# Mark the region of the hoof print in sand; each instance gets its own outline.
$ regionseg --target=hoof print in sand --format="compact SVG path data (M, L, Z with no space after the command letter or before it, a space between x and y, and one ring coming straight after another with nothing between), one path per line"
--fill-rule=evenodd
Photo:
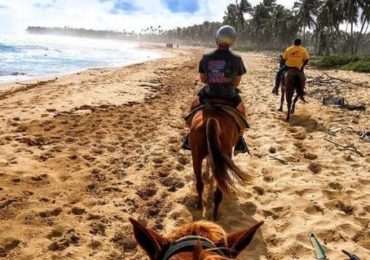
M310 163L308 167L310 171L316 174L318 174L320 171L321 173L322 167L320 164L316 163Z

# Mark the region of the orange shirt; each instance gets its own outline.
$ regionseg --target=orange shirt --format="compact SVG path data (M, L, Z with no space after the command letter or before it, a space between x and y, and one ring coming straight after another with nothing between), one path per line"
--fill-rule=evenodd
M286 60L286 61L285 65L289 67L294 67L300 69L301 69L302 65L303 65L304 61L309 59L309 56L307 51L304 47L300 46L292 45L292 46L286 49L283 56L284 60Z

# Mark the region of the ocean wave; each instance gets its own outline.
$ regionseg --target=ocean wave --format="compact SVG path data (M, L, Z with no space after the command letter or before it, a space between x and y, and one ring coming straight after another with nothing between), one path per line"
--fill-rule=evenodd
M0 43L0 52L18 52L19 50L20 49L14 46Z

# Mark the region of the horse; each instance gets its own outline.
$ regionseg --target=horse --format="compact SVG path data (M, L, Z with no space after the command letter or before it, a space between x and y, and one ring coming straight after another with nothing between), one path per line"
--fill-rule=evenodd
M236 144L240 136L240 129L234 118L231 115L220 109L211 107L215 104L224 104L229 105L227 101L214 99L206 102L207 108L199 111L193 117L190 128L189 141L192 157L193 165L193 169L195 176L196 188L198 196L196 204L196 208L203 209L202 196L204 188L204 183L202 177L202 168L203 160L207 157L207 164L212 173L212 175L216 182L216 188L214 192L214 206L212 218L215 222L218 217L218 210L224 193L230 195L231 189L235 187L235 180L242 182L249 181L252 177L246 174L232 161L232 149ZM237 108L238 111L245 115L245 110L242 102Z
M284 96L286 98L287 106L287 111L288 109L286 121L288 121L289 122L291 114L295 114L295 107L299 97L303 96L303 92L305 81L304 74L298 69L294 68L290 68L284 73L282 82L281 83L281 101L279 111L283 111ZM293 97L296 92L296 94L293 100Z
M135 239L140 246L144 250L151 260L210 260L235 259L251 242L256 232L264 222L259 222L249 228L240 231L230 235L226 233L222 227L214 223L206 221L199 221L186 224L182 226L165 237L148 228L130 217L129 220L133 226Z

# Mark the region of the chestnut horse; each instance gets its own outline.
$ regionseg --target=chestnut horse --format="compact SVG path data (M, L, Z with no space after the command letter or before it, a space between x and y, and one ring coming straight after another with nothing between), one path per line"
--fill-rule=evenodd
M214 199L213 220L217 220L219 206L222 200L223 193L229 194L234 185L235 180L242 181L247 181L252 178L245 174L232 160L232 150L240 136L240 130L233 117L220 109L212 108L211 103L207 103L210 107L197 112L192 120L189 138L189 142L191 150L193 163L193 168L195 176L196 188L198 196L196 207L201 210L203 206L202 199L202 194L204 189L204 185L202 177L202 165L203 161L207 156L208 165L216 182L217 186L214 192ZM244 107L241 103L237 109L245 114ZM215 100L215 103L220 102Z
M281 85L281 102L280 106L279 111L283 111L284 96L286 99L288 112L287 110L287 116L286 120L289 121L290 119L291 114L294 114L295 110L295 106L298 99L302 94L305 82L304 74L298 69L289 69L288 71L284 73L283 79ZM293 100L294 93L296 93L296 94Z
M166 236L163 236L148 228L131 218L130 218L134 231L134 235L139 245L144 249L151 260L210 260L235 259L251 242L255 234L263 222L259 222L248 229L242 230L229 236L221 226L207 221L199 221L184 225L177 230Z

